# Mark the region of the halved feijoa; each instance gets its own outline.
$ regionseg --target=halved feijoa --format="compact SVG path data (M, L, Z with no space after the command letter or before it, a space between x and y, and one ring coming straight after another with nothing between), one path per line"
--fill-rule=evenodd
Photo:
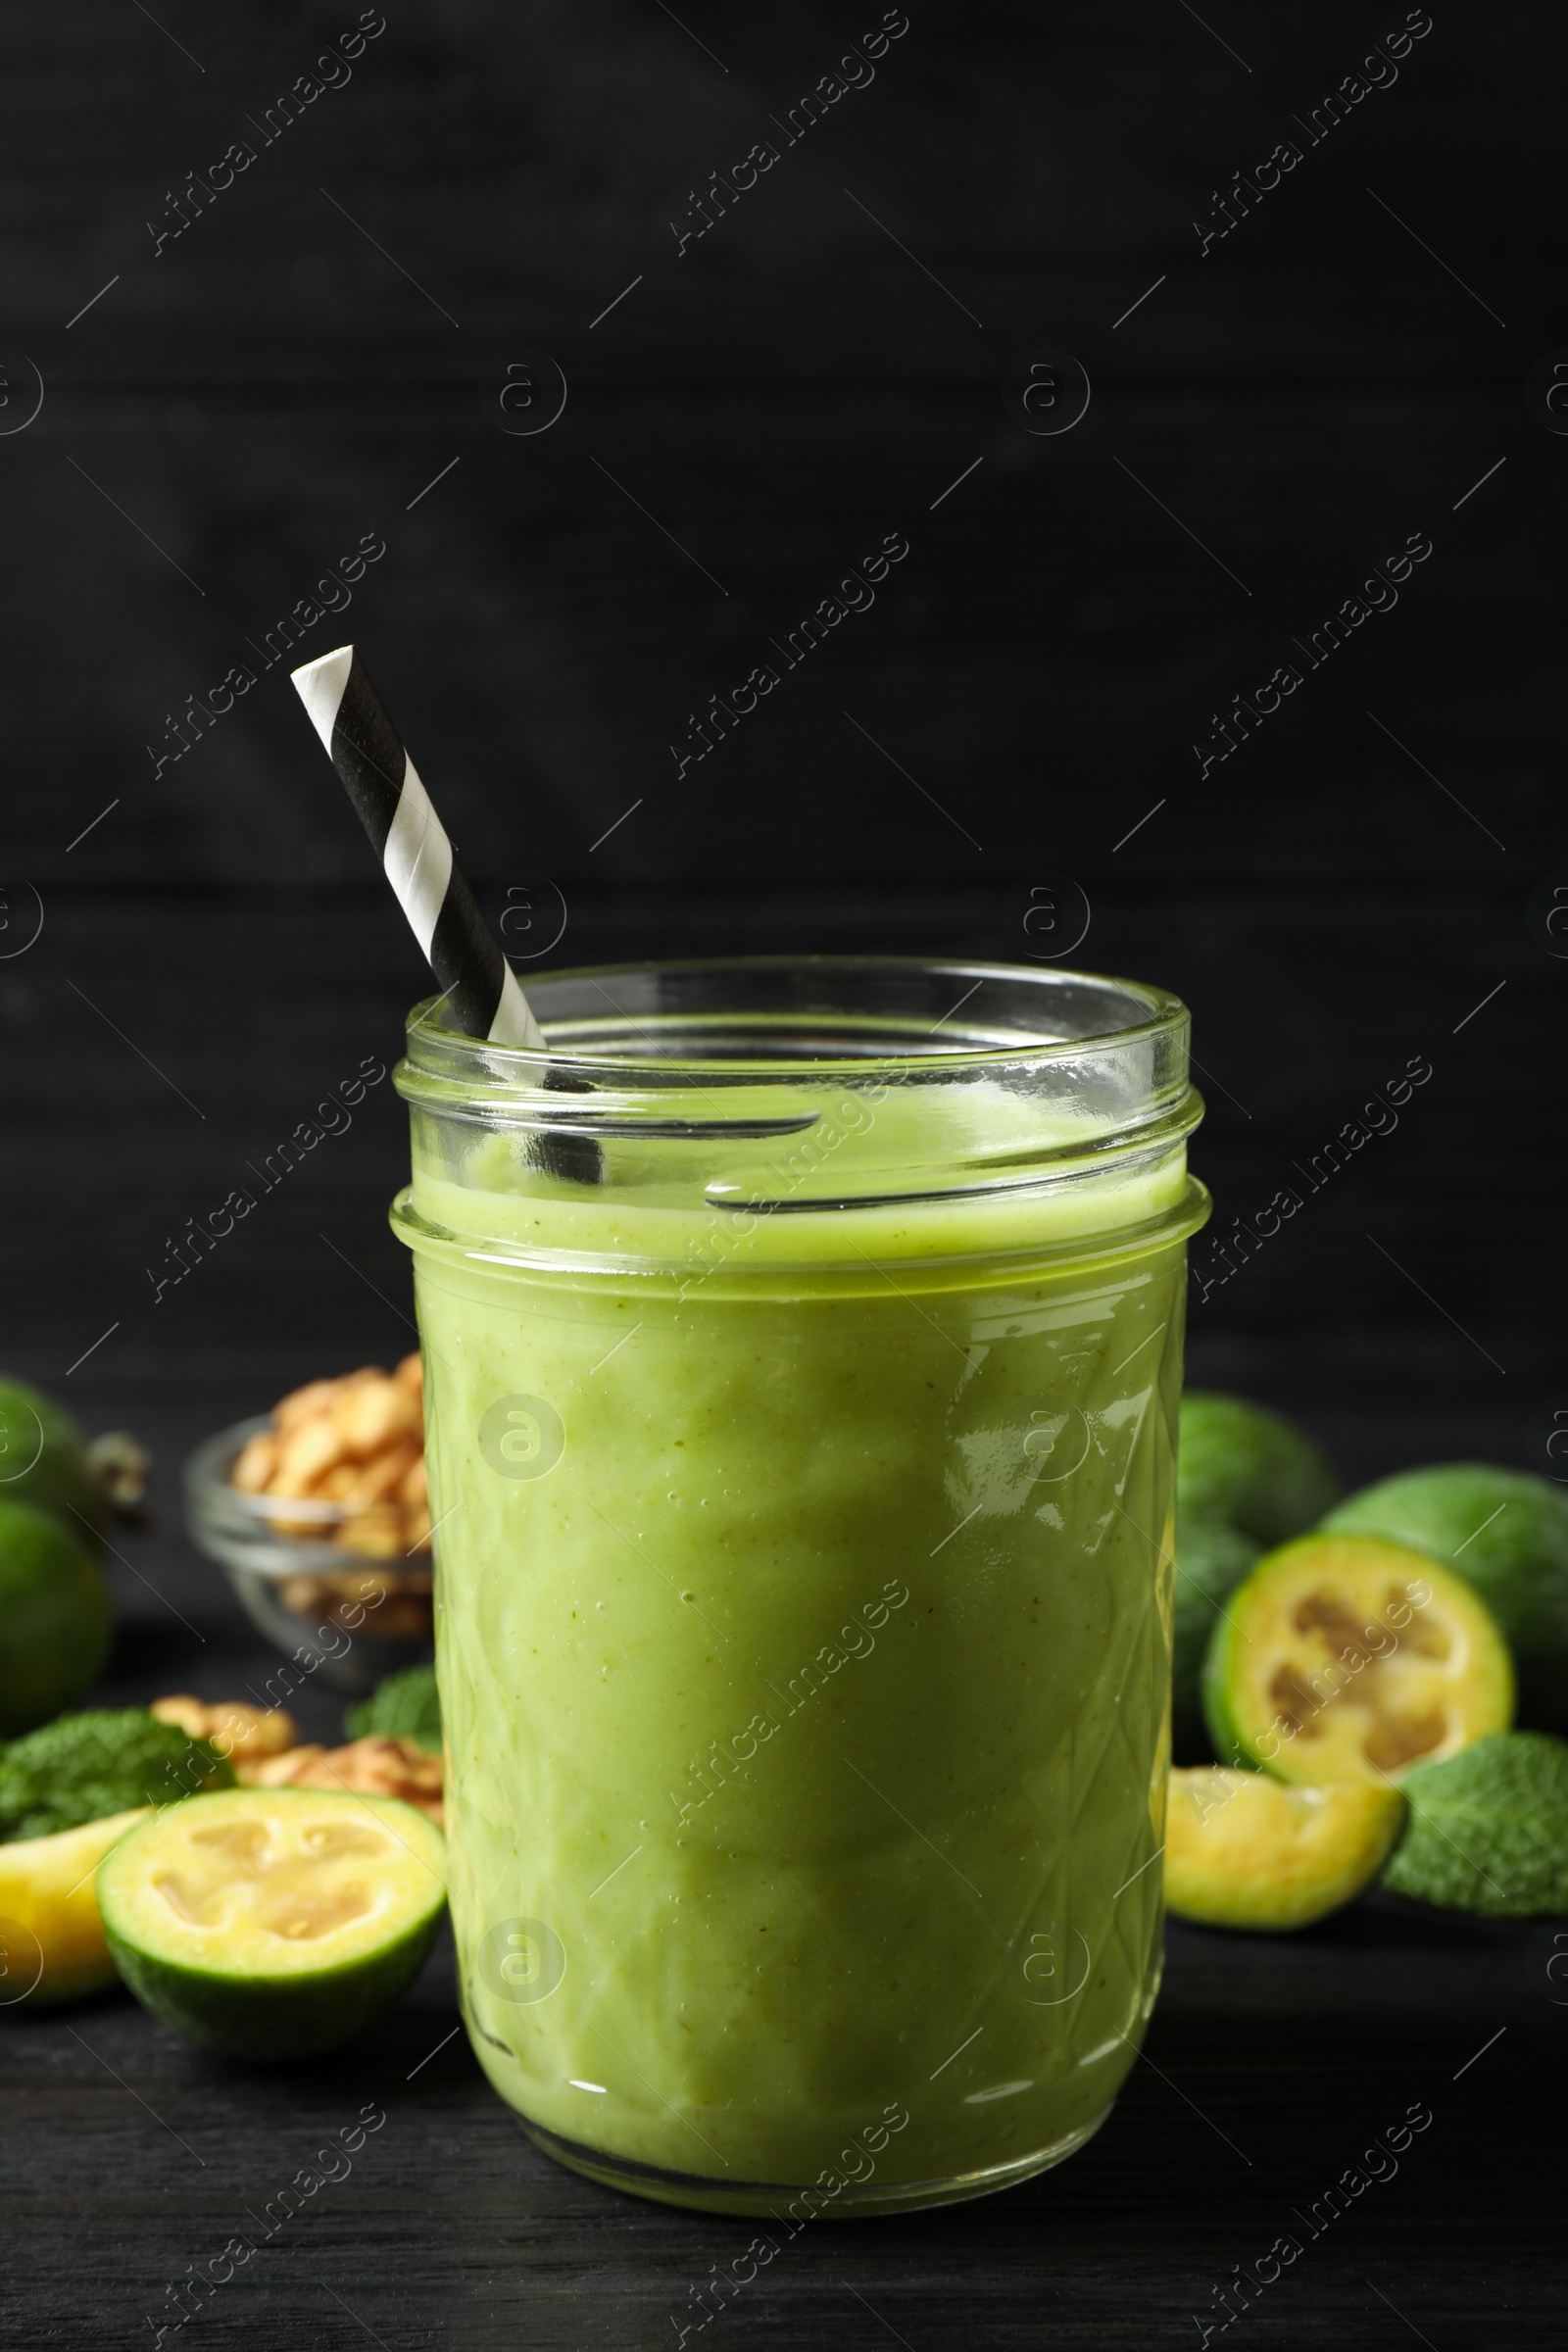
M1405 1471L1352 1495L1327 1515L1320 1532L1376 1537L1430 1555L1462 1576L1493 1611L1509 1643L1519 1681L1519 1713L1524 1721L1559 1731L1568 1730L1568 1494L1551 1482L1532 1473L1464 1461Z
M1284 1781L1322 1785L1347 1781L1380 1784L1417 1764L1443 1759L1511 1723L1514 1692L1510 1656L1494 1617L1463 1579L1422 1554L1374 1539L1312 1534L1268 1554L1227 1600L1204 1664L1204 1708L1217 1755L1252 1759Z
M407 1988L432 1946L445 1902L446 1840L427 1815L396 1798L281 1788L236 1789L185 1799L148 1821L113 1850L98 1874L98 1898L111 1952L129 1989L161 2020L208 2047L241 2059L280 2060L330 2049L360 2032Z
M1209 1766L1171 1772L1163 1877L1167 1906L1178 1916L1198 1923L1256 1931L1289 1931L1307 1925L1350 1900L1375 1878L1396 1840L1406 1806L1397 1789L1348 1782L1329 1787L1288 1785L1258 1772Z

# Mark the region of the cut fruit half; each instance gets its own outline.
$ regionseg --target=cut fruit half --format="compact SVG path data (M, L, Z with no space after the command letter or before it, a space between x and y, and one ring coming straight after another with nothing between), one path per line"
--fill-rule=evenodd
M1376 1877L1398 1836L1406 1805L1396 1789L1345 1783L1334 1787L1289 1786L1260 1773L1214 1766L1172 1770L1167 1817L1164 1874L1167 1906L1178 1916L1200 1924L1281 1933L1306 1926L1351 1900Z
M284 2059L326 2050L358 2034L408 1987L434 1943L444 1906L446 1855L443 1834L423 1813L398 1799L294 1788L246 1788L191 1797L147 1822L116 1848L99 1874L98 1898L111 1952L127 1985L158 2018L206 2046L242 2059Z
M0 2007L23 2003L33 2006L82 1997L115 1982L117 1970L109 1951L94 1891L94 1875L105 1853L148 1814L143 1806L45 1836L0 1843Z
M1512 1723L1513 1670L1503 1638L1485 1604L1461 1578L1423 1555L1375 1539L1313 1535L1268 1554L1227 1600L1204 1665L1204 1708L1217 1755L1250 1758L1283 1781L1321 1785L1348 1781L1380 1785L1416 1765L1441 1760Z
M1485 1464L1452 1463L1400 1472L1350 1497L1327 1517L1320 1532L1374 1537L1421 1551L1460 1574L1493 1611L1509 1643L1519 1678L1519 1711L1527 1722L1568 1732L1568 1492L1544 1477Z

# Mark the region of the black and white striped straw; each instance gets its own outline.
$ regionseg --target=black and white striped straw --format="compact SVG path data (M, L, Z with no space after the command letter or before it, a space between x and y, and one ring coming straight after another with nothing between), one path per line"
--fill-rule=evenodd
M504 1046L545 1053L548 1045L505 956L493 938L453 855L450 841L354 646L344 646L292 671L293 682L378 856L388 880L465 1033Z

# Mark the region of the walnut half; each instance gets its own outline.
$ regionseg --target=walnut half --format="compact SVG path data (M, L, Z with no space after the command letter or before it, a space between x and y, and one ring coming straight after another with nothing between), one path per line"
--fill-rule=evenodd
M441 1760L404 1737L379 1735L363 1738L333 1750L313 1742L246 1764L237 1777L247 1785L262 1787L293 1786L393 1796L419 1807L440 1825L443 1819L443 1772Z
M169 1695L153 1701L149 1711L158 1719L177 1726L191 1737L207 1740L237 1768L293 1748L299 1738L294 1719L283 1708L263 1709L240 1702L204 1702L190 1693Z
M389 1374L372 1365L336 1378L315 1380L288 1395L273 1408L271 1429L255 1434L241 1449L230 1471L230 1484L250 1495L336 1506L321 1518L269 1512L270 1523L278 1534L333 1544L351 1553L387 1560L429 1553L431 1525L422 1428L422 1369L419 1355L414 1352Z

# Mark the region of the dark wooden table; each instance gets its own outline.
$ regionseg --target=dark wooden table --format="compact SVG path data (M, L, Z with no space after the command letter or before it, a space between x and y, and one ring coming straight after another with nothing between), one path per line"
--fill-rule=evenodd
M0 2012L0 2164L7 2213L1 2332L14 2352L164 2344L330 2347L633 2348L721 2344L1021 2348L1198 2346L1205 2326L1262 2346L1434 2346L1434 2352L1504 2352L1562 2343L1560 2072L1568 2027L1568 1986L1548 1981L1551 1929L1446 1921L1380 1896L1306 1935L1275 1942L1169 1927L1166 1981L1148 2045L1102 2135L1056 2173L991 2200L905 2219L810 2226L788 2242L704 2325L696 2289L745 2254L757 2226L644 2204L578 2180L536 2152L487 2086L458 2026L450 1949L443 1945L405 2003L361 2042L322 2060L270 2070L206 2057L117 1993L54 2013ZM107 1697L129 1701L178 1688L233 1696L270 1671L217 1577L179 1536L172 1472L185 1446L255 1399L206 1383L200 1396L137 1390L141 1425L160 1454L160 1530L121 1544L122 1638ZM181 2326L175 2290L239 2237L258 2248ZM306 1736L337 1736L339 1700L308 1690L296 1710ZM348 2162L316 2156L367 2113L385 2116ZM1281 2237L1302 2249L1269 2286L1245 2285ZM279 2224L281 2190L335 2172ZM1400 2149L1397 2129L1413 2111L1429 2121Z

